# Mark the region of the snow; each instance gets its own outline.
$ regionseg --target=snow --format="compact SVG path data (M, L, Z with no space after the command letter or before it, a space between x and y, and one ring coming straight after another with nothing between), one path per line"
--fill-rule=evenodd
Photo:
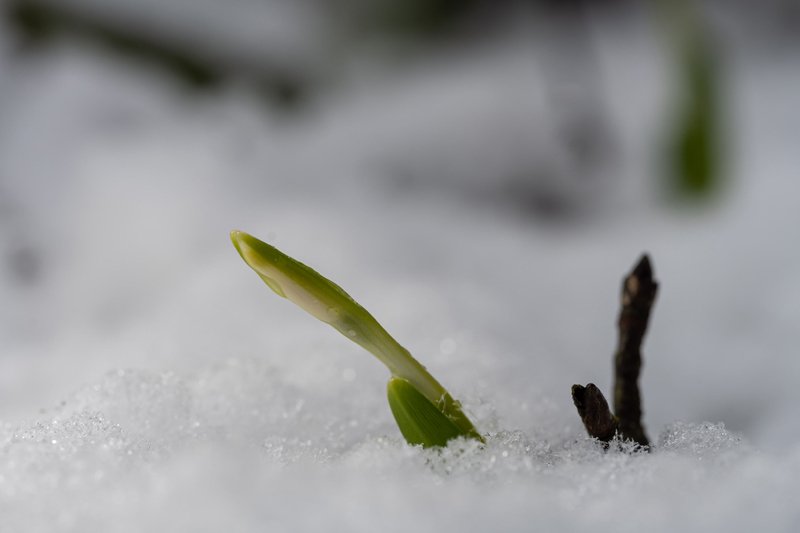
M555 225L525 217L509 197L493 197L486 175L502 183L516 164L561 167L547 130L525 131L524 123L550 120L543 103L516 114L525 94L540 92L538 76L525 74L519 42L483 51L478 60L436 58L401 77L368 66L293 123L271 114L241 86L206 95L189 94L145 69L132 69L81 45L68 43L23 61L7 52L0 63L0 253L5 261L0 293L0 531L617 531L796 531L800 522L800 431L795 410L796 324L800 291L797 128L799 73L781 61L741 56L731 65L732 177L716 206L682 212L654 200L654 170L644 165L641 147L657 127L657 107L666 101L652 42L640 42L636 52L606 40L612 119L619 128L624 161L596 211L586 207L596 189L571 182L563 194L580 198L574 220ZM485 446L458 440L442 450L413 449L402 441L385 403L385 370L372 356L271 293L242 263L227 238L229 229L247 230L321 271L353 295L459 399L488 438ZM619 281L643 250L650 251L661 290L644 350L643 389L646 427L656 444L651 454L613 444L608 452L585 436L569 396L570 385L592 381L608 392ZM449 164L462 149L468 158Z

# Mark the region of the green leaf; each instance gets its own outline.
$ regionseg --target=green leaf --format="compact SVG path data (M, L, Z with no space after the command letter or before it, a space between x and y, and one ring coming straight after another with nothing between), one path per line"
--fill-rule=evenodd
M657 5L663 9L660 17L667 25L675 52L677 84L680 94L671 115L674 121L668 134L664 160L667 181L670 193L680 200L708 200L724 186L725 147L724 128L725 117L722 96L722 80L717 46L713 33L704 22L699 2L687 0L661 0Z
M421 445L425 447L438 446L443 446L450 440L462 435L460 429L431 402L416 390L407 380L395 377L390 379L387 385L387 392L389 404L400 431L408 442L413 445Z
M345 336L371 353L387 366L393 377L402 379L441 414L440 418L457 428L458 434L484 441L469 419L463 412L460 405L428 371L378 323L372 315L337 285L302 263L281 252L272 246L244 232L231 231L231 240L242 258L275 293L291 301L318 319L332 326Z

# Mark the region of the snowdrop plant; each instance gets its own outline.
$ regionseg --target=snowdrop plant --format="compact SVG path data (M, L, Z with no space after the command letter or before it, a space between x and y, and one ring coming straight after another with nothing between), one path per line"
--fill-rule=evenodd
M391 376L387 385L389 405L402 435L411 445L443 446L451 439L461 436L483 441L482 437L462 410L461 406L435 378L402 346L382 327L372 315L337 285L304 264L291 258L274 247L242 231L231 231L231 240L242 258L276 294L291 301L319 320L328 324L375 356L389 369Z

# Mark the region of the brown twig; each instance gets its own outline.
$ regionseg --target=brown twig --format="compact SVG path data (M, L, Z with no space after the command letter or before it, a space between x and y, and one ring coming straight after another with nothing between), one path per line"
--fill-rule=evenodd
M658 284L653 278L652 270L648 256L644 254L630 274L624 278L622 285L621 308L618 320L618 342L615 355L614 409L616 416L612 414L605 398L598 388L592 384L586 386L574 385L572 389L572 397L584 425L591 436L608 443L617 433L624 439L632 440L643 446L648 446L649 442L642 424L641 398L638 381L642 364L641 345L648 326L649 318L657 293Z
M590 435L602 441L607 442L611 440L617 432L619 427L617 418L611 412L605 398L600 390L592 382L585 387L577 384L572 386L572 397L581 419Z

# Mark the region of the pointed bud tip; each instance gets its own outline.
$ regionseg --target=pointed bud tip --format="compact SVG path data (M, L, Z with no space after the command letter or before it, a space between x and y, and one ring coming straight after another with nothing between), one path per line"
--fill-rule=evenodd
M252 238L248 233L238 230L230 230L230 236L231 240L234 244L237 248L239 243L249 237Z
M230 232L230 238L233 245L242 259L247 263L247 260L241 246L242 245L243 237L248 234L238 230L234 230Z
M254 256L262 256L264 252L259 252L261 249L260 245L266 244L246 232L239 230L234 230L230 232L230 239L244 261L250 266L254 266Z
M260 251L260 241L251 235L243 231L237 230L232 230L230 234L231 241L239 254L246 264L258 272L259 263L263 260L263 255Z

